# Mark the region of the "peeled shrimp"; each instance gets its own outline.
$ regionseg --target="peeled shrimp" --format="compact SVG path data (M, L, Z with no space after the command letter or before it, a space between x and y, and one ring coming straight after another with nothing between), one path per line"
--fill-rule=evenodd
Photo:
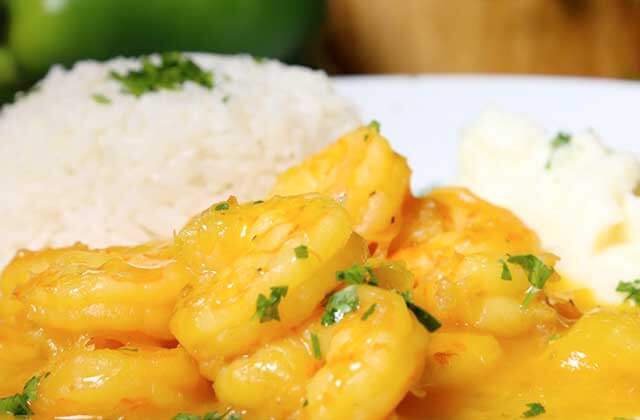
M407 308L404 301L397 293L370 286L356 286L360 302L358 310L348 314L339 322L330 326L321 325L318 314L308 325L303 327L293 336L266 345L247 357L241 357L221 370L214 383L216 394L222 401L256 414L256 418L336 419L380 419L390 414L419 378L426 358L429 336L423 326L419 324ZM318 339L319 353L315 352L312 342L314 333Z
M553 322L556 317L554 310L539 299L542 295L525 309L522 305L529 284L525 272L519 267L511 266L512 279L508 281L501 279L502 262L510 255L529 254L539 256L542 261L551 266L555 263L556 257L543 251L536 235L508 211L485 202L463 188L437 189L424 198L412 200L405 208L406 217L403 229L391 245L390 258L394 260L403 260L415 275L416 281L413 297L417 303L447 325L472 325L481 330L503 337L515 336L527 332L539 322ZM554 274L550 282L558 279L558 275Z
M103 250L92 250L72 248L56 252L43 251L51 255L51 259L47 261L32 256L34 267L31 271L27 265L19 270L10 271L4 285L10 289L13 284L17 285L11 294L28 308L27 318L38 326L65 332L97 334L140 333L160 339L172 339L168 326L171 313L180 291L188 281L188 275L173 259L171 246L163 244L150 244L134 248L114 248Z
M317 192L329 195L342 204L352 217L355 224L355 231L364 237L379 254L383 255L387 247L400 228L403 202L409 195L410 170L405 159L393 151L385 138L380 135L376 127L360 128L341 138L335 143L296 167L291 168L279 176L273 192L274 195L291 195L312 192Z
M208 379L214 379L220 366L224 361L251 351L261 344L285 335L293 327L308 318L326 294L336 287L336 271L363 261L367 252L361 238L353 234L348 214L333 200L315 195L283 197L276 197L264 202L240 205L233 200L215 205L190 221L175 238L178 256L197 276L197 280L185 288L171 320L171 330L177 339L200 364L201 371ZM286 289L286 296L281 296L277 304L278 316L261 318L258 313L258 299L269 299L275 291Z
M199 374L196 364L183 349L141 348L95 349L81 347L76 349L69 349L56 358L43 370L50 373L41 380L38 391L38 398L34 404L33 411L44 417L82 414L87 415L112 416L123 414L135 417L136 413L151 412L155 410L165 414L178 411L184 407L202 404L213 399L209 384Z

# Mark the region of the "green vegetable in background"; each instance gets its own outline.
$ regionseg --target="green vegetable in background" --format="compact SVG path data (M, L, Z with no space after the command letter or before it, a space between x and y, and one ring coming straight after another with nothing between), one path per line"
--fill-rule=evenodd
M132 56L165 51L192 51L230 53L245 53L287 60L297 53L310 33L317 29L323 17L324 0L66 0L0 0L0 7L6 7L6 29L0 28L0 34L6 32L5 46L0 46L0 96L4 86L23 87L43 76L51 65L57 63L69 65L78 60L90 58L105 59L119 55Z

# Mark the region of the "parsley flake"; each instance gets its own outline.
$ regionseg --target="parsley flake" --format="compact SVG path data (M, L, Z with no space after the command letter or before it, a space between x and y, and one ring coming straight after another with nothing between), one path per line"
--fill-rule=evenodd
M179 413L172 418L172 420L241 420L242 416L236 413L229 411L221 414L216 411L212 412L208 412L201 416L200 415L185 413Z
M278 286L276 287L271 287L271 293L269 298L262 294L259 295L256 302L256 311L255 315L260 321L262 323L274 320L280 321L278 306L280 302L287 294L288 286Z
M346 314L357 311L360 303L356 287L355 285L351 285L331 295L325 308L325 311L321 319L321 324L324 326L332 325L341 321Z
M373 272L371 268L366 266L360 265L355 265L345 270L336 272L336 279L349 285L368 284L375 286L378 286L378 281L375 277Z
M225 201L226 202L222 202L216 205L214 208L215 211L221 211L228 210L230 207L229 203Z
M417 320L430 332L433 332L437 330L441 327L441 323L432 315L428 312L419 306L412 302L411 291L400 292L400 294L404 299L408 309L415 315Z
M636 305L640 305L640 277L629 282L620 281L616 288L616 292L626 293L625 301L630 300L634 301Z
M545 166L545 169L549 170L551 168L553 156L556 150L560 148L569 144L572 138L571 135L563 132L558 132L552 140L550 144L551 148L551 154L549 157Z
M511 281L512 279L512 275L510 270L507 264L504 260L500 259L499 261L502 265L501 279L507 281Z
M34 414L31 408L31 403L37 399L37 390L41 380L43 377L47 377L49 373L32 377L25 383L22 393L7 397L0 398L0 413L8 413L17 416L25 416Z
M311 332L311 341L313 354L316 359L321 360L322 358L321 349L319 339L317 335L313 332Z
M531 285L527 291L522 307L526 309L537 293L542 290L546 282L554 272L553 268L544 264L538 257L530 254L522 255L508 256L507 262L518 265L527 273L528 280Z
M571 135L563 132L558 132L551 142L551 147L554 149L567 145L570 143L572 138Z
M209 89L213 88L213 75L211 71L206 71L199 67L196 63L179 52L167 52L160 55L160 63L155 63L149 55L141 58L141 68L136 70L131 70L122 74L115 71L110 71L110 77L122 84L124 92L138 97L146 93L162 90L179 90L185 82L190 81Z
M308 247L305 245L300 245L294 249L294 252L297 259L304 259L308 258L309 254Z
M539 403L529 403L525 405L529 408L528 409L527 411L523 412L522 417L527 418L534 417L542 414L546 412L545 408Z
M377 120L373 120L368 124L368 128L375 130L378 133L380 133L380 124Z
M102 94L97 93L92 95L92 99L96 102L100 104L111 104L111 100L109 98Z
M377 307L377 303L374 303L364 312L361 318L364 321L366 321L375 311Z

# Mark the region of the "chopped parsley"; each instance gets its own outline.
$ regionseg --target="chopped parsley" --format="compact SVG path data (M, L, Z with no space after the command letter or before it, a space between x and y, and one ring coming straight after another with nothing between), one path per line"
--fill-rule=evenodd
M225 201L226 202L222 202L216 205L214 208L215 211L221 211L228 210L230 207L229 203Z
M635 304L640 305L640 277L629 282L620 281L616 288L616 292L626 293L625 301L628 300L634 300Z
M530 303L538 292L542 290L546 282L555 270L551 267L546 265L537 257L530 254L522 255L508 256L507 262L518 265L527 273L527 277L530 285L522 305L523 308L527 308Z
M242 416L236 413L229 411L221 414L216 411L206 413L202 416L193 414L185 413L180 413L174 416L171 420L241 420Z
M377 307L377 303L374 303L364 312L361 318L364 321L366 321L375 311Z
M311 341L313 354L316 359L321 360L322 358L321 349L319 339L317 335L313 332L311 332Z
M375 130L378 134L380 131L380 124L377 120L373 120L368 124L368 128Z
M303 405L302 406L304 407L308 406L309 403L308 399L305 398L303 402Z
M437 330L441 327L441 323L432 315L428 312L419 306L413 303L410 290L399 293L404 299L408 309L415 315L417 320L430 332L433 332Z
M24 386L22 393L7 397L0 398L0 413L8 413L17 416L26 416L34 414L31 408L31 402L37 400L37 390L42 378L47 376L50 374L48 373L42 375L33 377L28 380Z
M360 303L359 297L357 293L357 289L355 285L351 285L331 295L325 308L325 311L321 319L321 324L324 326L332 325L341 321L346 314L357 311Z
M121 347L117 349L121 351L138 352L139 350L138 348L128 347Z
M511 281L512 279L512 275L510 270L507 264L503 259L499 260L499 261L502 265L501 279L507 281Z
M551 154L549 157L545 166L545 169L549 170L551 168L553 156L556 150L566 145L570 144L572 138L571 135L563 132L558 132L555 137L551 141L550 145L551 147Z
M355 265L345 270L336 272L336 279L340 281L350 285L367 284L371 285L376 286L378 285L378 281L375 277L373 272L371 268L366 266L360 265Z
M97 93L92 95L92 99L96 102L100 104L110 104L111 102L111 100L109 98L102 94Z
M229 101L230 97L230 95L226 95L222 98L222 102L225 103L227 103Z
M526 418L533 417L540 415L546 412L545 408L539 403L535 402L537 403L529 403L525 405L528 407L528 411L523 412L522 417Z
M271 293L269 298L262 294L259 295L256 302L256 311L255 315L260 321L262 323L274 320L280 321L278 306L280 302L287 294L288 286L278 286L276 287L271 287Z
M121 83L124 92L138 97L146 93L162 90L178 90L185 82L190 81L209 89L213 88L213 75L211 71L206 71L199 67L196 63L179 52L167 52L161 54L160 63L156 63L148 56L142 57L141 61L142 67L136 70L131 70L122 74L115 71L110 71L110 77Z
M568 145L571 141L572 138L571 135L563 132L558 132L551 142L551 145L552 149L556 149L563 146Z
M308 258L309 254L308 247L305 245L300 245L294 249L294 252L297 259L304 259Z

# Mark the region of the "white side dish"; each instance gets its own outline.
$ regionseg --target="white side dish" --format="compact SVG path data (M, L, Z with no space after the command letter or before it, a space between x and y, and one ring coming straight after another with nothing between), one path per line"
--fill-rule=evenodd
M527 120L514 115L492 111L486 113L464 132L460 156L460 182L485 199L513 211L540 236L544 247L562 257L556 267L560 273L581 286L591 288L600 300L610 303L621 302L623 295L615 291L618 282L632 280L640 275L640 197L633 192L640 184L640 163L630 154L615 151L605 148L595 133L588 131L571 135L560 135L564 140L553 142L558 133L547 132Z

